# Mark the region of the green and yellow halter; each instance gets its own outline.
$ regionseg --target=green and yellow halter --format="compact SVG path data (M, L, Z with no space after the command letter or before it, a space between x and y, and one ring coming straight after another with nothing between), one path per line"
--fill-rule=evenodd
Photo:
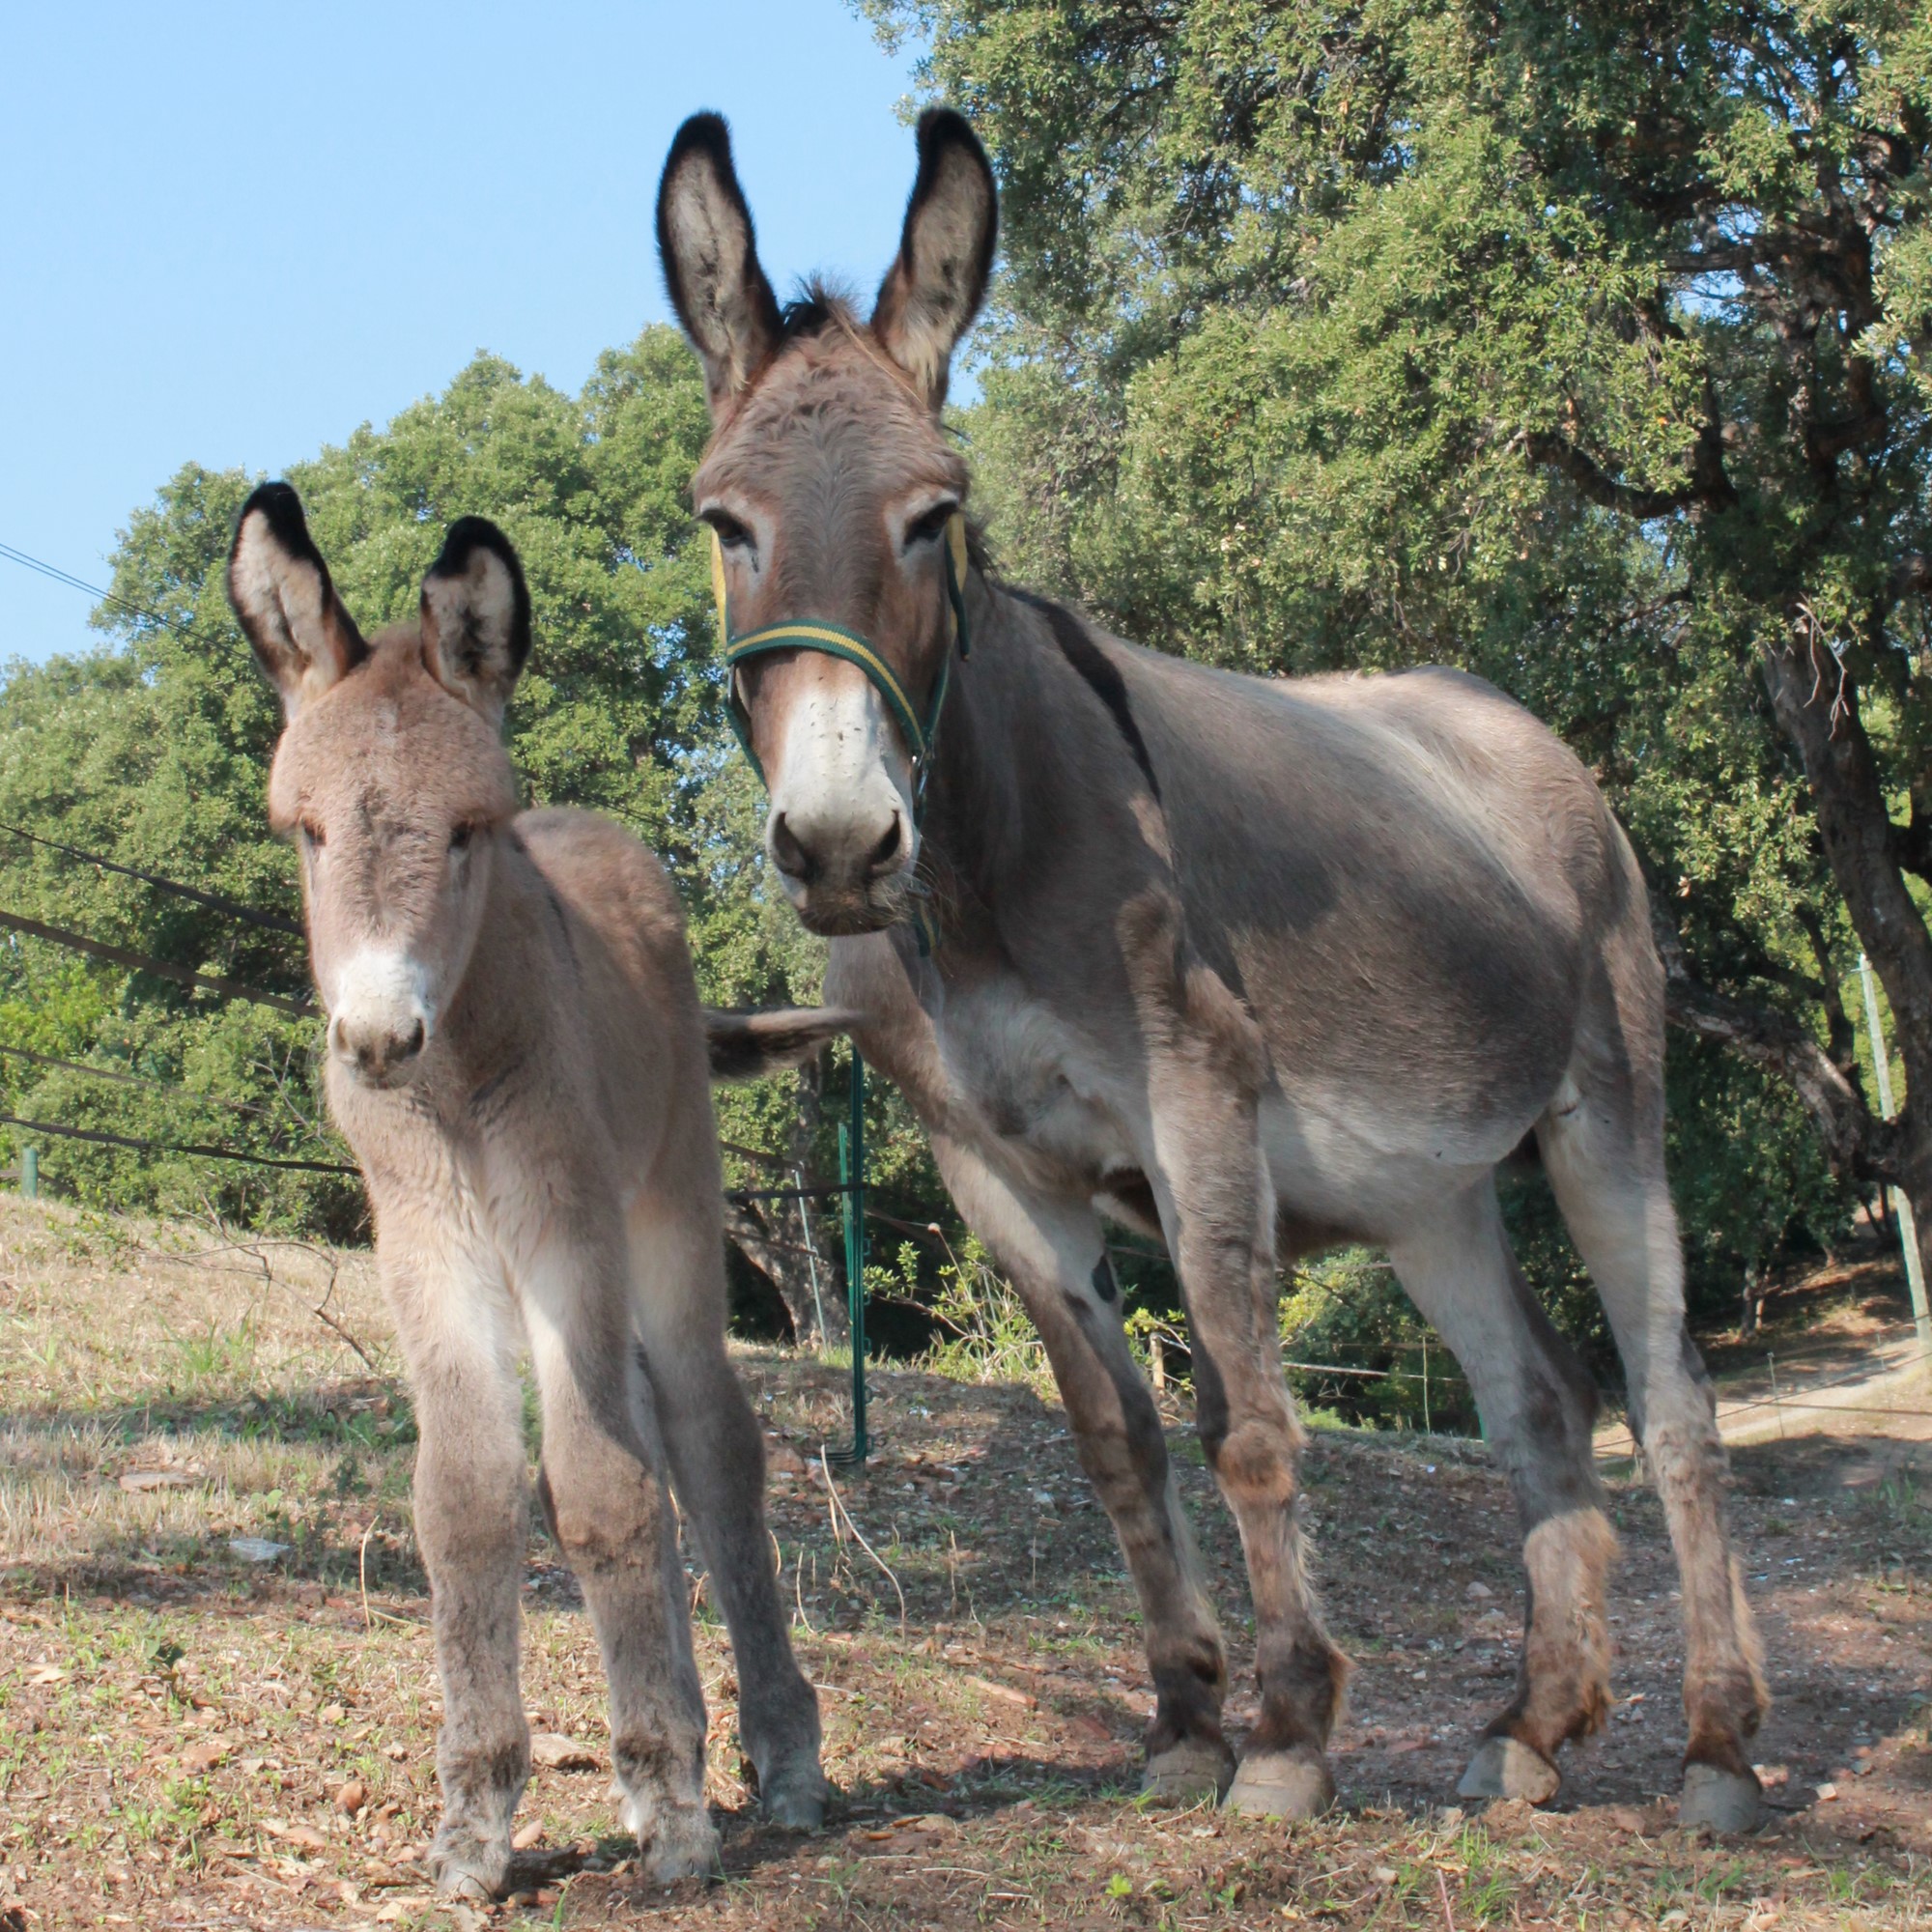
M748 659L779 650L810 650L856 665L879 694L911 753L915 832L921 830L937 732L950 683L952 641L962 661L969 655L969 642L964 592L968 564L966 525L962 511L950 517L944 534L946 575L952 637L939 666L925 718L922 720L892 668L867 639L839 625L817 619L789 620L745 635L735 635L730 628L723 546L715 529L711 534L711 572L721 657L727 672L727 711L735 735L761 784L767 783L752 741L751 721L738 691L737 668ZM929 952L938 935L924 901L915 898L911 917L923 952Z

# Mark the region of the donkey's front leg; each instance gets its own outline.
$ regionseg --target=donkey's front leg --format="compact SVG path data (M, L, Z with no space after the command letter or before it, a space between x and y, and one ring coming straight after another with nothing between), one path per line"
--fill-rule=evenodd
M516 1324L501 1279L488 1264L459 1261L438 1269L393 1262L399 1248L417 1258L438 1253L434 1235L385 1243L384 1274L408 1367L419 1435L413 1492L416 1536L430 1579L435 1646L445 1709L436 1755L444 1811L427 1860L440 1889L475 1900L501 1894L510 1875L512 1817L529 1774L528 1731L519 1688L520 1582L529 1534L515 1353Z
M942 1133L933 1134L934 1156L958 1209L1010 1276L1038 1330L1065 1406L1081 1462L1109 1515L1138 1595L1156 1706L1146 1739L1145 1795L1163 1802L1193 1804L1225 1790L1235 1766L1220 1724L1227 1679L1223 1643L1172 1473L1160 1416L1126 1343L1116 1284L1095 1213L1086 1202L1021 1192L973 1151Z
M1260 1145L1257 1099L1266 1060L1252 1022L1218 978L1196 966L1151 1020L1150 1087L1155 1199L1180 1281L1189 1322L1200 1435L1211 1468L1241 1534L1256 1618L1260 1715L1226 1800L1229 1807L1275 1816L1306 1818L1327 1808L1335 1794L1324 1747L1341 1701L1348 1666L1324 1632L1303 1562L1296 1518L1296 1459L1301 1437L1283 1375L1275 1320L1274 1199Z
M543 1255L519 1283L544 1412L542 1498L554 1534L582 1586L597 1635L610 1690L613 1761L626 1829L637 1833L646 1871L661 1882L708 1871L716 1861L717 1836L703 1801L705 1712L694 1653L677 1540L650 1393L637 1359L622 1234L615 1228Z

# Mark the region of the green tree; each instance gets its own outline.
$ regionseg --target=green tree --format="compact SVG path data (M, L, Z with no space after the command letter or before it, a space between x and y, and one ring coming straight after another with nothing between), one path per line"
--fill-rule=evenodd
M709 430L697 367L676 332L660 328L605 356L578 397L480 355L447 388L288 471L347 602L366 630L409 616L448 522L471 511L498 520L521 551L532 592L537 644L508 719L512 752L530 803L575 803L616 814L670 865L685 899L705 997L723 1005L810 1000L823 966L814 943L765 891L754 782L735 756L716 705L707 563L688 509L688 480ZM300 917L291 855L268 836L261 796L280 714L226 606L222 569L240 507L255 478L187 465L129 520L96 623L113 641L93 655L13 668L0 692L0 820L294 922ZM87 960L45 941L8 933L0 947L0 1044L128 1073L156 1086L109 1082L0 1054L0 1112L156 1141L217 1143L279 1156L348 1160L317 1105L314 1025L262 1006L218 1003L164 980ZM0 834L0 904L42 922L298 1000L309 992L300 938L264 928L17 838ZM47 1147L47 1170L78 1197L351 1234L363 1211L354 1181L62 1142ZM794 1130L798 1109L789 1079L734 1091L723 1099L727 1136L785 1150L819 1172L827 1151Z
M1932 782L1925 771L1932 515L1932 21L1919 0L1659 0L1578 11L1508 0L1375 0L1329 10L1234 0L861 0L885 36L926 37L925 85L976 118L1001 174L1006 270L972 430L982 502L1012 573L1077 595L1128 637L1258 672L1455 661L1486 674L1546 716L1593 766L1631 830L1651 879L1671 989L1676 1161L1693 1258L1714 1289L1803 1223L1828 1234L1851 1188L1900 1183L1932 1242ZM1869 952L1896 1027L1908 1100L1895 1125L1874 1118L1846 991Z

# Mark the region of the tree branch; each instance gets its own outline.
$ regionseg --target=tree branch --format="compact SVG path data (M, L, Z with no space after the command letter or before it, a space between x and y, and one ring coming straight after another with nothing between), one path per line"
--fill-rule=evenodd
M1679 935L1653 902L1653 930L1666 973L1666 1018L1671 1025L1731 1047L1790 1086L1811 1118L1831 1168L1841 1179L1896 1179L1896 1165L1887 1125L1874 1118L1859 1091L1804 1028L1791 1016L1774 1009L1750 1007L1716 992L1690 975Z
M1691 477L1687 484L1668 490L1640 489L1616 480L1568 437L1550 430L1527 432L1524 444L1531 461L1560 470L1588 500L1646 522L1699 506L1729 507L1738 497L1724 467L1721 419L1713 384L1707 375L1705 385L1705 418L1690 455Z
M1688 509L1701 500L1701 493L1691 485L1666 491L1639 489L1616 481L1588 455L1559 433L1543 431L1528 433L1525 449L1533 462L1561 471L1588 500L1646 522Z

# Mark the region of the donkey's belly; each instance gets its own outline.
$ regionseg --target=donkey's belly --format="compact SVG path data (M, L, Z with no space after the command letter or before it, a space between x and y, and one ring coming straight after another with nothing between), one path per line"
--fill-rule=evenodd
M1014 1176L1044 1191L1094 1191L1103 1175L1139 1168L1146 1137L1136 1117L1137 1098L1079 1035L1011 982L999 981L949 1002L937 1038L953 1095L970 1121L974 1139Z
M1263 1098L1259 1122L1260 1137L1280 1212L1292 1221L1370 1241L1392 1239L1439 1205L1463 1191L1510 1152L1522 1132L1489 1124L1417 1133L1416 1122L1302 1105L1272 1093Z

